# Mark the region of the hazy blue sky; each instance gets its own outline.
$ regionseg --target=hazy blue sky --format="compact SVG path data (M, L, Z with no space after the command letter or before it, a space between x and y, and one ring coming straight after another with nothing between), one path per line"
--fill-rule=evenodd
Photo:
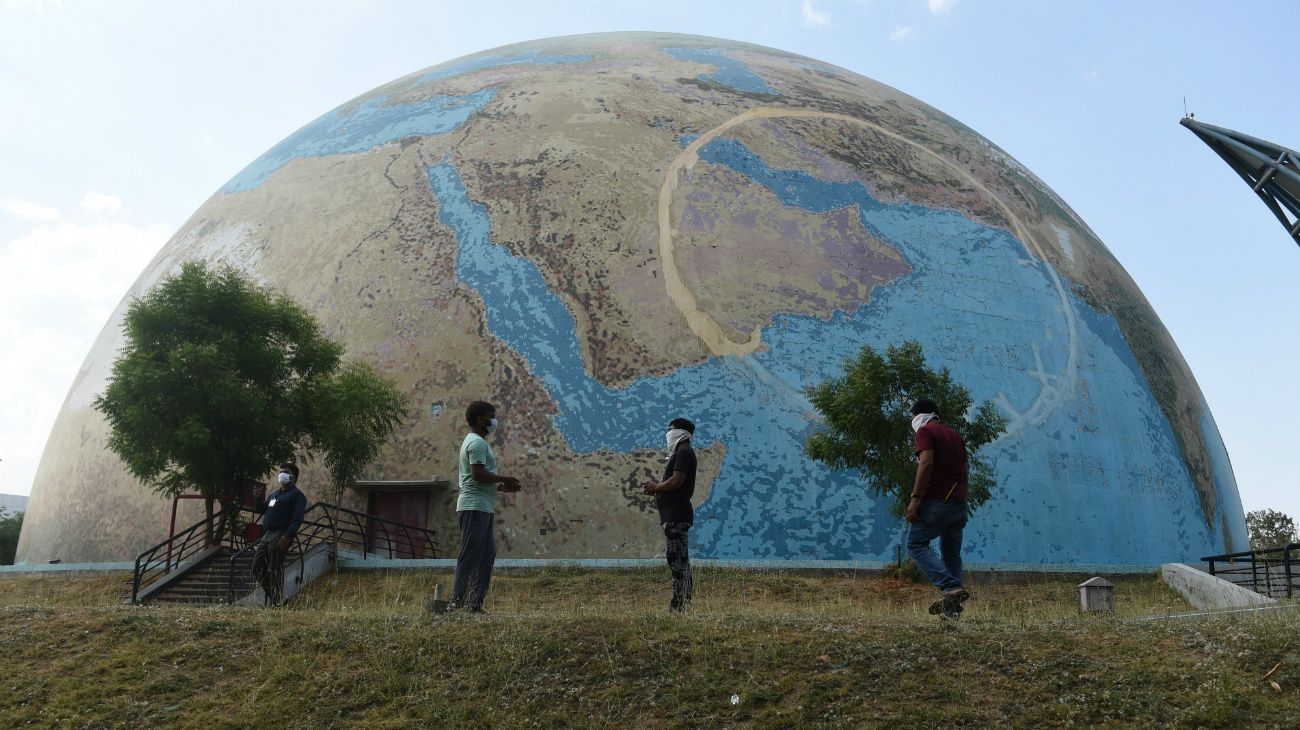
M1300 148L1300 103L1282 32L1274 37L1259 29L1300 27L1298 2L1029 2L1025 0L752 0L743 3L653 2L169 2L0 0L0 492L28 494L47 433L88 347L142 266L198 206L237 171L295 129L360 93L418 69L486 48L547 36L622 30L685 32L741 40L815 57L887 83L952 115L1002 147L1046 181L1088 222L1141 286L1194 370L1229 449L1245 507L1277 507L1300 519L1300 251L1258 200L1210 150L1177 124L1186 101L1200 119Z

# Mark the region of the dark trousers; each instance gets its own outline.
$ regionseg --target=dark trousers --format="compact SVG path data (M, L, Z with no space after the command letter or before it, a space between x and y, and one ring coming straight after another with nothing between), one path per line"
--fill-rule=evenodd
M475 510L465 510L457 513L461 536L460 548L457 560L452 596L452 603L472 609L481 608L489 588L496 552L494 529L494 514Z
M693 599L693 579L689 559L689 551L688 532L691 527L691 523L664 523L663 527L666 539L666 560L672 576L672 597L669 609L681 610Z
M278 604L281 598L283 583L283 553L279 550L278 543L285 532L282 530L266 530L255 545L251 569L254 577L262 587L267 601L274 605Z

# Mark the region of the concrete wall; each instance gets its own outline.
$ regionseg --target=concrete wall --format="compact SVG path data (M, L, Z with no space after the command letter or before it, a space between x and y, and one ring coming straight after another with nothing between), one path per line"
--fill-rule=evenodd
M1199 610L1216 610L1259 606L1273 604L1275 600L1180 563L1170 563L1162 566L1161 573L1163 581Z

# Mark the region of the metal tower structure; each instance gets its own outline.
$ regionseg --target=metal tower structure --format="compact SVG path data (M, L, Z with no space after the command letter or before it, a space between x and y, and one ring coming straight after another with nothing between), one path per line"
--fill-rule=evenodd
M1181 124L1189 129L1219 155L1251 188L1263 201L1288 231L1293 241L1300 245L1300 154L1293 150L1236 131L1199 122L1189 115L1181 120Z

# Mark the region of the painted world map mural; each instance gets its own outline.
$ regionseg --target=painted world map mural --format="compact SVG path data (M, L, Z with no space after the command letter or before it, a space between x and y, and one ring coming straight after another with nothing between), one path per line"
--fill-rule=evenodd
M998 148L954 119L887 86L809 58L719 39L656 34L605 34L552 39L492 50L419 72L354 99L303 127L248 166L203 205L156 257L106 326L70 392L40 464L18 559L121 560L164 537L168 505L133 481L106 447L107 426L92 408L118 350L125 304L191 259L234 265L307 306L351 356L374 362L419 405L368 476L390 480L453 476L467 402L493 400L503 423L494 443L502 469L527 485L497 509L502 558L642 558L663 551L653 504L637 485L662 470L663 427L674 416L695 419L701 467L692 550L699 557L751 560L891 560L902 530L885 505L872 499L859 474L830 472L803 456L802 443L819 425L804 388L838 374L858 349L920 341L932 365L949 368L977 400L992 400L1009 421L1008 433L985 449L999 485L967 529L967 560L977 563L1146 565L1244 547L1245 521L1227 453L1191 371L1137 287L1089 228L1043 183ZM454 545L454 491L435 494L429 522ZM319 498L325 471L307 468L303 482Z

